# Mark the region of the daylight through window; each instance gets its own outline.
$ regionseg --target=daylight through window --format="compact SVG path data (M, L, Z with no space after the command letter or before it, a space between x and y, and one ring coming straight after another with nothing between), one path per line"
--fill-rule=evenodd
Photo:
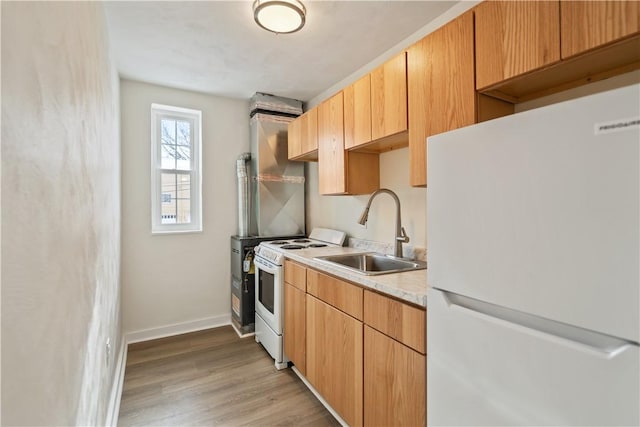
M201 111L155 104L151 108L152 122L152 233L201 231L201 174L200 161L201 139Z

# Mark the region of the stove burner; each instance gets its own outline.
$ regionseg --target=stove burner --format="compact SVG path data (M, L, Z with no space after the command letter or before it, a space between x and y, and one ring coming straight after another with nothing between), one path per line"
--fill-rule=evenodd
M290 244L286 244L280 247L284 249L289 249L293 250L298 249L302 249L305 247L301 245Z
M317 248L324 247L328 246L326 244L318 243L313 243L307 246L310 248Z
M308 243L312 241L308 239L295 239L297 240L293 240L293 242L298 243Z
M284 245L290 243L287 241L279 240L281 241L275 241L269 242L270 244L277 245Z

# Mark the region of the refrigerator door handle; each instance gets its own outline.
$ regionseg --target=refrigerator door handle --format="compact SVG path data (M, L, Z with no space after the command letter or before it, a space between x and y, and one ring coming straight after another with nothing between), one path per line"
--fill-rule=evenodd
M524 330L523 332L540 334L547 339L554 340L560 340L566 343L604 358L611 359L619 355L632 346L638 346L638 343L548 319L504 307L440 289L435 288L442 293L448 306L454 309L463 310L478 317L501 324L506 327Z

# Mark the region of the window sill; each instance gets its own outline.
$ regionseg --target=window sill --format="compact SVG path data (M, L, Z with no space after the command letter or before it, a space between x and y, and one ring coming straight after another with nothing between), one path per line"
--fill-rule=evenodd
M152 231L151 234L152 236L161 235L165 235L186 234L198 234L203 233L203 232L202 228L198 230L160 230Z

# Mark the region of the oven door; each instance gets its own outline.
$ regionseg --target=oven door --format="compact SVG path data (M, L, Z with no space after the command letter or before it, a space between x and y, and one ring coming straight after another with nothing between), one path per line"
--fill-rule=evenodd
M254 259L255 269L255 311L277 335L282 335L282 321L283 277L283 267L274 264L263 258L258 256Z

